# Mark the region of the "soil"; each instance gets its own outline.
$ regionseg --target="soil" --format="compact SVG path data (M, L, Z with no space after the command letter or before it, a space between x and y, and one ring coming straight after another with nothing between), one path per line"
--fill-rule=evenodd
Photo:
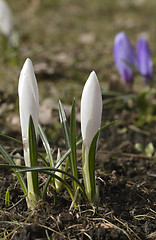
M119 129L130 126L131 122L127 123L126 119L133 119L132 109L126 110L111 108L106 106L104 112L104 116L107 111L107 121L112 119L116 110L116 117L120 116L117 126L112 126L108 129L102 132L99 144L99 149L96 156L96 179L99 190L99 199L98 206L94 208L82 199L81 199L76 207L71 208L71 199L64 188L57 196L50 185L47 197L46 202L39 202L37 209L33 212L28 212L27 209L25 199L17 182L15 177L10 170L0 169L0 185L2 186L0 190L0 204L1 208L0 223L0 231L4 239L26 240L31 239L33 240L38 239L93 239L98 240L125 239L133 240L156 239L156 178L148 174L152 173L156 173L156 156L146 156L135 148L135 142L142 140L142 145L146 146L149 141L153 140L152 143L156 145L153 127L153 123L148 126L148 130L151 136L145 136L131 129L124 133L119 133ZM10 205L7 209L4 204L5 193L8 188L10 192ZM21 149L17 148L17 152L21 153ZM1 163L5 161L1 157ZM78 163L81 165L81 158ZM80 178L82 177L80 172Z

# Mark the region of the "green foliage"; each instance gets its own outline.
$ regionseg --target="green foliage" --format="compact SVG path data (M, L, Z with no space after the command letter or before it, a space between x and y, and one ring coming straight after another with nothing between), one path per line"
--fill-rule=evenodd
M154 121L156 121L156 105L155 98L156 92L154 88L152 90L152 88L147 91L140 92L137 97L136 102L137 105L136 108L138 114L138 118L135 122L136 125L141 126L142 126L147 123L148 124Z
M121 102L132 100L130 99L134 99L136 98L136 94L127 94L115 91L109 91L103 90L102 93L103 96L105 96L105 99L103 100L103 104L107 104L116 102L120 102L123 101Z
M24 181L24 179L21 174L18 170L15 169L17 168L13 168L13 170L22 188L24 194L27 194L27 189L26 185ZM13 166L16 167L16 165L12 159L7 151L0 145L0 151L1 153L8 163L8 164Z
M73 100L70 119L70 130L69 132L68 124L65 111L61 102L59 102L59 114L66 146L67 150L58 160L54 163L53 157L49 143L43 129L40 125L38 126L39 132L40 137L44 146L46 155L45 157L38 153L37 146L35 130L32 118L30 115L29 122L29 135L28 146L29 152L24 144L24 151L28 151L28 156L31 165L21 166L16 165L8 153L4 149L0 144L0 150L2 154L8 162L10 164L1 164L0 167L7 167L12 168L16 175L21 185L24 194L28 193L28 197L33 199L32 190L36 196L39 196L39 191L38 174L41 173L45 174L48 176L43 188L41 195L44 200L46 195L48 185L51 184L55 190L55 180L59 181L67 190L72 200L73 200L78 188L84 198L84 199L88 199L91 203L95 204L97 195L95 179L95 158L97 142L99 136L99 132L113 124L114 122L107 124L98 130L92 141L88 154L88 172L87 174L90 188L86 190L80 182L78 178L77 155L76 148L82 144L82 140L77 141L76 130L75 102L75 101ZM28 190L25 184L22 173L27 173ZM71 179L73 183L72 188L66 181L66 176ZM22 143L15 140L15 139L5 136L0 136L9 140L15 141L21 145ZM43 166L38 166L38 156L43 162ZM64 170L61 167L63 162L66 161ZM6 195L7 200L10 195ZM70 161L70 169L69 166L69 159ZM30 208L33 209L34 205ZM84 184L86 182L84 179ZM31 200L30 203L31 206ZM36 204L36 202L33 203Z
M140 143L137 143L135 144L135 148L139 151L144 155L148 157L152 157L154 152L154 147L152 142L150 142L146 145L145 149Z
M70 149L70 142L69 129L67 120L65 111L61 102L60 100L59 102L59 112L60 120L62 127L63 134L67 150L68 149Z
M40 124L38 124L39 134L43 144L46 151L47 156L51 167L54 167L54 162L50 146L46 136L43 129L42 128Z
M10 193L8 188L5 195L5 207L9 207L10 205Z
M76 149L76 125L75 108L75 100L73 100L73 102L71 111L70 128L70 137L71 153L71 167L72 173L75 178L78 178L77 162ZM74 181L74 193L76 190L77 186Z
M83 175L84 182L86 194L90 202L95 206L98 199L98 189L96 189L95 174L95 157L97 145L97 143L100 131L101 131L116 123L116 121L114 121L112 122L107 124L101 127L97 132L94 137L92 141L88 153L88 149L85 149L84 145L82 148L82 151Z
M89 151L89 155L88 159L89 163L88 166L89 164L88 172L89 170L90 184L90 199L92 203L93 201L93 204L96 200L96 191L95 174L95 157L97 145L97 141L99 136L100 130L100 128L94 137L91 143L91 145Z
M47 157L49 161L50 166L53 167L54 167L54 162L51 150L50 145L44 132L40 124L38 124L39 134L41 138L41 139L46 151ZM44 184L42 195L42 199L45 199L47 188L50 182L52 181L54 185L54 180L50 175L46 181L45 186Z
M67 120L65 111L61 102L60 100L59 102L59 112L60 120L62 127L63 134L66 146L66 148L68 151L71 147L70 144L70 140L69 129ZM65 171L67 171L69 164L70 161L70 167L71 165L71 153L67 159L65 167ZM65 176L66 175L63 175L63 179Z
M36 137L35 130L32 118L30 115L29 122L29 146L30 162L30 167L34 167L38 166L37 155L37 148ZM34 193L37 195L39 195L39 189L38 178L38 174L37 172L33 172L32 174L32 178Z
M20 141L16 139L6 135L2 134L0 134L0 139L2 139L3 141L3 139L8 141L12 141L23 146L23 143Z

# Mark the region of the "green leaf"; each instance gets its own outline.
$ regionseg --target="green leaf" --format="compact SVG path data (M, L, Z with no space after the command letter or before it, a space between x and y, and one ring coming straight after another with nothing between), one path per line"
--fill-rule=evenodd
M96 198L97 196L96 191L95 174L95 157L97 145L97 141L99 136L100 131L106 128L107 128L113 124L117 122L115 121L112 122L107 124L101 127L97 132L93 138L89 149L89 153L87 153L88 150L84 148L82 150L82 155L83 171L83 175L84 183L86 191L86 193L88 197L89 201L90 201L94 204L97 199Z
M24 194L27 194L27 189L26 185L24 181L24 179L21 174L22 173L20 173L15 169L13 167L13 170L22 188ZM6 150L0 145L0 151L3 156L7 161L9 164L10 165L12 165L16 167L16 165Z
M108 104L113 102L122 101L127 101L127 100L136 98L136 95L134 94L128 94L124 95L120 93L117 93L116 95L114 94L113 96L113 91L111 95L111 92L107 94L105 93L107 92L103 92L103 95L107 96L111 96L110 97L103 100L103 104Z
M35 171L36 173L36 171L44 173L50 176L52 177L50 178L55 178L59 180L66 188L68 191L70 195L72 200L73 200L73 195L71 187L70 187L68 183L67 185L67 182L54 173L51 172L46 170L47 168L48 170L53 168L49 168L45 167L43 169L41 168L36 167L34 168L28 168L24 170L22 170L22 172L26 172L31 171L31 172ZM57 171L57 169L53 169L55 171Z
M145 149L145 155L149 157L151 157L153 155L154 151L154 147L152 142L148 143Z
M56 170L65 160L66 159L68 158L71 153L71 147L57 162L55 165ZM47 187L49 184L52 178L50 177L48 177L48 178L45 185L44 186L42 194L42 198L44 199L46 194ZM76 143L76 146L78 146L82 144L82 139L80 140ZM65 166L65 171L66 173L67 169ZM63 178L64 180L64 177Z
M100 130L101 131L111 126L112 125L113 125L117 123L117 120L115 120L109 123L104 125L105 126L100 127L100 129L98 131Z
M51 174L51 171L56 172L61 172L61 173L66 175L70 177L72 180L76 182L80 189L80 190L82 193L85 199L87 198L86 194L85 193L83 185L80 183L78 179L73 176L73 175L69 173L64 171L65 170L57 169L52 167L48 167L42 166L43 167L36 166L38 167L29 167L18 165L1 164L0 163L0 167L11 168L15 169L19 169L19 172L35 172L33 171L41 172L47 174L51 176L55 176Z
M58 169L51 167L30 167L20 166L16 166L12 165L12 166L4 164L0 164L1 167L9 167L21 169L20 172L34 172L38 171L36 172L41 172L51 176L52 177L53 177L59 180L67 189L68 191L70 188L70 192L69 190L71 196L73 197L72 191L68 184L67 184L65 180L64 180L54 173L53 173L50 171L57 172L61 172L61 173L66 175L70 177L72 180L76 182L79 187L81 192L82 192L84 199L87 199L87 197L85 193L83 185L79 182L79 180L69 173L64 171L60 169Z
M0 133L0 138L6 140L12 141L21 145L22 145L24 144L20 141L7 135L1 134Z
M52 154L50 146L46 136L40 124L38 124L39 134L41 138L42 142L44 146L49 159L50 165L52 167L54 167L54 163Z
M38 153L37 155L37 148L36 135L34 126L32 117L31 116L30 114L29 123L29 146L30 162L30 166L33 167L34 167L38 166L37 157ZM38 174L37 172L33 172L32 175L32 179L33 183L34 193L37 195L39 195L39 189L38 178Z
M43 155L39 153L38 154L38 158L40 158L45 165L45 166L49 166L49 162L47 162Z
M71 148L70 143L70 138L68 124L65 111L61 102L60 100L59 103L59 112L60 120L62 127L62 129L64 137L67 150L69 150ZM71 165L71 157L69 154L69 157L67 159L64 170L67 171L69 164L70 161L70 167ZM63 175L63 180L65 177L65 175Z
M9 207L10 205L10 196L9 189L7 189L5 196L5 207Z
M76 124L75 107L75 100L74 98L71 111L70 128L70 137L71 153L71 165L72 173L75 178L78 178L77 162L76 149ZM74 193L76 190L77 186L74 181Z
M48 169L48 171L59 172L68 176L74 181L76 182L80 189L82 193L84 193L84 189L82 184L80 183L78 179L71 174L61 169L57 169L52 167L30 167L32 168L21 166L15 166L17 167L21 169L21 170L18 171L23 172L34 171L43 172L43 174L46 170L46 174ZM0 166L2 166L1 163Z
M63 162L71 153L71 148L60 158L60 161L59 159L55 165L55 168L58 168ZM80 140L76 143L76 147L82 144L83 140L82 139Z
M44 132L43 129L39 123L38 125L39 133L43 144L45 148L49 161L51 167L54 167L54 162L51 150L50 145ZM49 176L44 186L42 194L42 198L45 199L47 188L47 187L51 181L52 181L54 185L54 181L52 177L50 176Z
M68 149L70 149L70 138L68 124L65 111L61 102L60 100L59 102L59 112L60 120L62 127L63 134L65 139L66 147Z
M90 183L91 191L90 195L91 197L91 201L94 202L96 195L96 190L95 175L95 157L97 144L98 136L99 138L100 128L94 137L92 141L90 146L88 158L89 164L89 169Z
M48 171L43 171L43 173L45 173L52 176L52 177L57 179L58 180L65 186L69 193L72 200L73 200L74 197L72 191L71 187L70 187L68 183L67 185L67 182L55 174Z
M144 130L134 125L131 124L128 126L129 128L130 129L141 134L148 136L150 136L150 132L146 130Z
M135 147L139 152L143 153L143 147L141 143L135 143Z

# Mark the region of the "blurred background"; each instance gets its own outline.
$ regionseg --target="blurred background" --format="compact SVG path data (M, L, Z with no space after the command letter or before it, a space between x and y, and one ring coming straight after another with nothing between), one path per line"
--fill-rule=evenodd
M153 56L154 66L156 61L156 0L19 0L6 0L13 17L13 23L12 30L9 37L4 34L0 34L0 120L1 130L3 133L12 132L13 136L15 131L20 130L19 124L18 107L18 99L17 90L19 74L24 62L28 57L32 60L39 87L40 99L40 122L44 125L53 125L54 130L61 127L58 124L58 100L61 99L65 106L67 112L69 112L73 97L76 97L77 108L79 113L80 98L84 83L92 70L96 71L102 90L118 90L119 82L121 82L120 91L124 92L127 87L125 83L121 80L118 72L114 64L113 55L113 45L115 36L119 31L124 31L130 39L134 47L140 36L144 36L148 42ZM136 92L147 87L138 75L132 90ZM57 137L52 132L52 138ZM79 122L79 114L77 114L77 119Z

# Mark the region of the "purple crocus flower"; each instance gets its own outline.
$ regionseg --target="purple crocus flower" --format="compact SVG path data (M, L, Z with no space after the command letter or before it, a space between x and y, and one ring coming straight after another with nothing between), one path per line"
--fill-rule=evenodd
M135 59L132 46L128 38L124 32L120 32L115 36L114 45L114 60L117 68L121 76L126 82L127 83L132 83L133 81L133 68L135 63Z
M136 63L138 70L143 76L143 80L146 84L148 78L149 79L152 80L153 78L153 63L150 49L149 48L148 44L145 38L143 37L141 37L138 41L136 47L136 53L137 55L136 59Z

